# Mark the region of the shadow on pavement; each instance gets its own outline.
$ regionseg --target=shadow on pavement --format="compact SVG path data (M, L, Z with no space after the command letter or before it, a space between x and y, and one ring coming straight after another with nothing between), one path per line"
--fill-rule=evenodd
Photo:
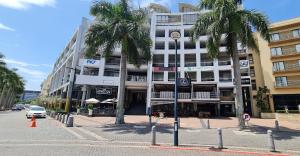
M122 125L108 124L104 126L98 127L95 128L100 128L105 132L111 132L113 131L117 133L118 134L128 134L133 133L142 135L145 134L151 133L152 129L153 128L149 126L149 123L145 123L147 122L143 123L139 123L139 125L133 124L124 124ZM172 127L171 129L169 126L169 125L158 124L156 129L158 133L173 133Z
M267 127L265 126L251 125L250 129L249 127L248 129L252 132L258 134L267 134L267 130L272 130L274 137L277 140L283 140L294 139L296 137L300 137L300 131L281 126L280 129L280 131L278 131L274 128Z

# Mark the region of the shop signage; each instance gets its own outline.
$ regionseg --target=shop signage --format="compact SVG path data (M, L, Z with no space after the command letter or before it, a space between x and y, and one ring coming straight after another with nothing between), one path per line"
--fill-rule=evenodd
M177 79L178 83L178 86L187 87L189 87L191 84L191 79L187 78L179 78Z
M112 89L106 88L103 88L96 90L96 94L103 95L111 95L112 93Z
M95 64L96 62L96 60L91 59L87 59L86 62L88 64Z

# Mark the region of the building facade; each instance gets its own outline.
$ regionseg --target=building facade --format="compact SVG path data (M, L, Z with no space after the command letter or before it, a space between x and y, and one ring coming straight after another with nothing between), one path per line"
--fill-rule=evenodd
M269 43L265 41L257 34L255 34L257 41L259 45L260 53L259 55L255 52L252 53L257 56L254 57L254 62L258 61L259 63L254 71L256 76L254 76L257 86L261 86L265 85L270 89L269 98L270 105L273 112L277 110L284 110L286 106L290 109L297 110L300 103L300 18L296 18L287 20L271 24L269 30L270 28L271 41Z
M125 114L146 114L150 107L154 111L161 111L171 115L173 111L175 73L174 69L175 63L175 42L170 38L170 34L174 31L180 32L181 37L178 41L178 69L180 78L187 78L191 80L191 85L184 87L179 87L179 115L184 116L197 116L201 115L218 116L226 116L235 115L235 91L233 81L234 77L231 57L226 54L225 36L224 34L220 50L220 55L216 58L210 58L205 44L207 39L205 34L193 43L190 40L191 29L199 16L206 11L199 11L193 5L179 3L179 13L172 13L166 8L157 4L150 4L149 30L153 44L151 51L152 53L152 60L148 62L142 62L142 65L138 68L131 64L127 64L127 70L125 100ZM102 101L108 99L117 99L118 92L120 63L120 48L116 48L111 57L106 59L100 56L93 59L85 59L84 54L84 35L89 26L89 22L84 21L73 37L68 45L55 64L52 74L52 81L50 87L50 95L65 98L68 87L74 74L75 81L72 93L73 104L84 106L84 100L90 98L96 98ZM246 112L252 113L253 102L252 100L250 68L248 49L243 48L237 42L240 55L240 61L242 73L243 97Z

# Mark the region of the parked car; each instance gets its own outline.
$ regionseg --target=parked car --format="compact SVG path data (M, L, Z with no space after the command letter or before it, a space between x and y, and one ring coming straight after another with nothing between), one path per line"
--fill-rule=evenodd
M46 118L46 111L44 107L36 106L30 106L30 107L27 113L26 112L26 117L28 118L32 118L33 116L36 117Z
M26 108L24 106L23 104L17 104L13 106L11 110L14 111L20 111Z

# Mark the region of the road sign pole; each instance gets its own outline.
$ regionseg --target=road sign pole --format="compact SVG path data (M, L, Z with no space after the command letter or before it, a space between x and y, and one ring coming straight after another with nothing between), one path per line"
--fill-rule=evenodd
M175 93L174 108L174 146L178 146L178 123L177 108L177 104L178 92L177 94L178 90L178 80L177 82L178 77L178 73L177 69L178 71L177 62L177 39L175 39Z

